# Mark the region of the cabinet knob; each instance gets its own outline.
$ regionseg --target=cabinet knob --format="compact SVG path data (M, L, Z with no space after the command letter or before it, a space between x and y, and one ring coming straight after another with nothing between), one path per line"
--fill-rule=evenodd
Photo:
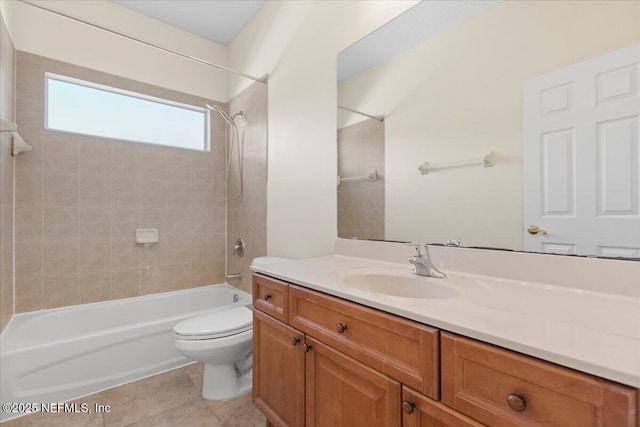
M307 352L311 351L312 347L312 345L307 343L304 344L305 350L305 352Z
M512 393L507 396L507 402L510 408L514 410L514 411L521 412L525 410L526 408L526 403L524 397L521 395L516 393Z
M415 404L413 401L409 400L404 400L402 403L402 409L405 413L410 414L411 414L414 412L415 408Z
M339 323L336 324L336 329L338 333L345 333L343 332L347 329L347 325L344 323L339 322Z
M294 347L295 346L300 342L300 339L299 338L294 336L295 337L291 337L291 341Z
M271 295L272 294L268 293L266 295L265 293L264 299L267 300L271 299Z

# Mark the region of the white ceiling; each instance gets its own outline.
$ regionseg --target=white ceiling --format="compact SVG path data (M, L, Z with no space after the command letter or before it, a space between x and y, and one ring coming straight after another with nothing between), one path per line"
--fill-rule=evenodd
M111 0L112 2L144 15L200 36L225 46L229 44L262 6L266 0Z
M384 63L403 52L451 28L475 17L504 2L506 0L423 0L402 14L338 54L338 82L344 81L380 64Z

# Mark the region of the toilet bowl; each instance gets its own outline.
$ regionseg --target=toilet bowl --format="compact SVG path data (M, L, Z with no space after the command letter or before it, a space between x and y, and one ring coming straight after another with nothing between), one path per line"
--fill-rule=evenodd
M251 390L252 384L252 310L244 306L236 306L213 313L188 319L177 324L174 328L174 344L178 351L184 356L190 359L204 364L204 370L202 394L205 399L212 400L229 400L247 393ZM292 259L280 257L260 257L253 260L252 265L259 265L286 262Z
M252 376L252 310L244 306L237 306L210 314L187 319L177 324L174 328L174 343L179 352L187 358L204 364L204 371L202 395L207 400L229 400L247 393L251 390Z

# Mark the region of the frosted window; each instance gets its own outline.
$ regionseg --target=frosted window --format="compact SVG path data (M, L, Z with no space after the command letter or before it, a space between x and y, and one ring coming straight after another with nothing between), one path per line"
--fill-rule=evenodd
M207 151L209 150L208 113L206 109L183 104L69 78L47 74L46 128L48 129L109 138Z

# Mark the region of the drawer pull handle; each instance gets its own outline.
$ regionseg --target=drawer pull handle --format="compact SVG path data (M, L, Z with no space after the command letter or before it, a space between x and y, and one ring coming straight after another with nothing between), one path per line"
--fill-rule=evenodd
M269 293L265 294L264 298L265 300L269 300L271 299L271 295L272 294Z
M514 411L521 412L525 410L526 408L526 403L524 398L521 394L512 393L507 396L507 402L510 408L514 410Z
M402 403L402 409L405 413L410 414L412 414L414 411L416 406L414 402L410 400L404 400Z
M291 341L294 347L295 346L300 342L300 339L297 337L291 337Z
M306 352L308 353L310 350L311 352L312 346L313 345L305 343L304 345L305 349L305 353Z
M339 322L339 323L336 324L336 329L338 333L343 333L346 331L347 327L348 326L344 323Z

